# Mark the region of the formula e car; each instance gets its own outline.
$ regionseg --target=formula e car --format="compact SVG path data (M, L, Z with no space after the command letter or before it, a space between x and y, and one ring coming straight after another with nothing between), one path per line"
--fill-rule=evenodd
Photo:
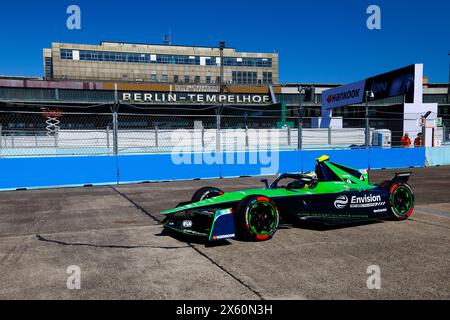
M414 194L407 182L412 172L399 172L390 180L377 185L369 184L368 170L357 170L330 161L328 156L323 156L317 159L315 172L295 174L282 174L269 185L267 180L262 180L265 184L264 188L245 190L226 193L216 187L205 187L198 190L189 202L180 203L176 208L163 212L165 216L163 224L166 229L187 235L203 237L211 241L233 238L260 241L270 239L276 232L281 219L293 224L297 221L312 220L331 224L385 219L406 220L414 211Z

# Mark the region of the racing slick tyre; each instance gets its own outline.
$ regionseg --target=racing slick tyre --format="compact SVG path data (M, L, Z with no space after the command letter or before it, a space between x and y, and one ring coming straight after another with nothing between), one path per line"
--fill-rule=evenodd
M203 187L195 192L192 198L192 202L197 202L205 200L211 198L219 196L224 194L225 193L221 190L217 188L213 187Z
M274 202L267 197L255 195L256 196L249 196L240 201L236 209L235 218L236 229L238 238L243 240L260 241L269 240L276 233L279 223L279 212Z
M389 193L389 207L391 218L394 220L400 221L408 219L411 215L414 209L414 194L411 188L408 184L404 183L394 183L390 186Z

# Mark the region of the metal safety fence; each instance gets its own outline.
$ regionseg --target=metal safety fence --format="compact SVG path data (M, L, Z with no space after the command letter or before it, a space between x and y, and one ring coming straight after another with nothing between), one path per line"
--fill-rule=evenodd
M184 152L208 152L258 150L262 149L283 150L365 148L365 118L333 118L327 128L317 128L317 118L304 118L300 127L298 117L287 117L256 115L215 115L127 113L90 113L51 111L35 112L12 111L0 111L0 157L64 156L73 155L106 155ZM370 147L393 147L400 146L398 142L403 134L404 118L370 118ZM433 135L436 142L448 143L449 132L447 127L437 128ZM411 141L418 134L410 131ZM413 121L414 115L407 121Z

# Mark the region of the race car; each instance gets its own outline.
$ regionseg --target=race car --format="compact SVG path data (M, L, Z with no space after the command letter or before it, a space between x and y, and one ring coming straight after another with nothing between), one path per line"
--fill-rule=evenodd
M300 221L313 221L330 224L386 219L404 220L411 216L414 209L414 192L407 183L412 172L398 172L391 180L376 184L370 184L368 170L359 170L331 162L329 156L323 156L317 159L315 171L310 173L282 174L270 184L266 180L262 180L265 184L264 188L245 190L226 193L216 187L205 187L198 190L188 202L181 203L173 209L162 212L165 216L163 224L166 229L190 236L202 237L210 241L215 241L233 238L258 241L268 240L274 236L281 221L294 224Z

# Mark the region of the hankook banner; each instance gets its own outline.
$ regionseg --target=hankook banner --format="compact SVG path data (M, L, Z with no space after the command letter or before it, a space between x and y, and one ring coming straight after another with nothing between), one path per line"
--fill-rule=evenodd
M341 86L328 90L324 91L322 94L322 103L327 109L340 107L348 105L360 103L363 101L364 97L365 80L343 86Z
M342 107L348 105L357 104L365 102L365 92L370 91L374 94L374 100L397 96L404 95L406 103L414 103L414 91L415 65L411 65L406 67L372 77L355 83L334 88L323 92L322 95L323 106L327 109Z

